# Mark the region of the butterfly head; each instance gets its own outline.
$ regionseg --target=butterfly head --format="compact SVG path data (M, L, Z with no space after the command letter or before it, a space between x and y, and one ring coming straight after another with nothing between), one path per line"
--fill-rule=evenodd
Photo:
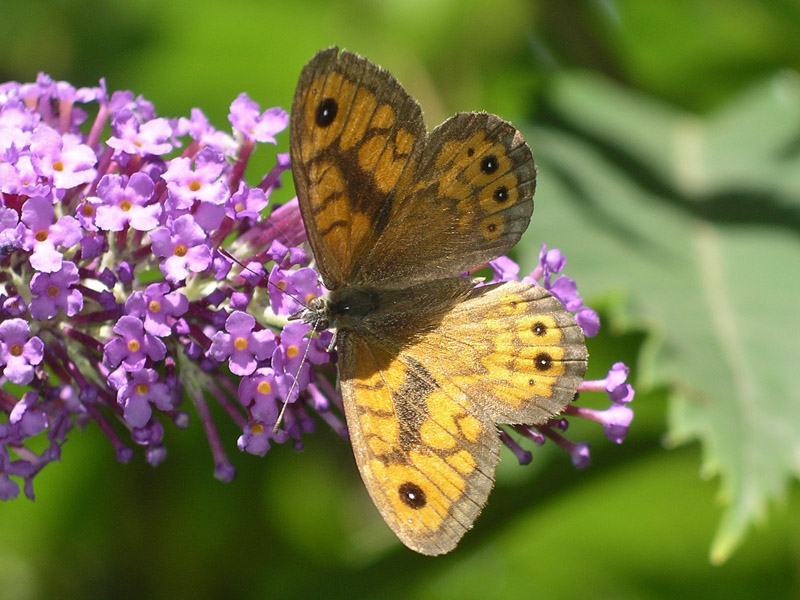
M353 286L331 291L323 296L312 299L307 306L294 317L312 325L315 330L320 331L327 329L357 329L359 324L379 309L382 303L380 295L377 290L367 287L357 287Z

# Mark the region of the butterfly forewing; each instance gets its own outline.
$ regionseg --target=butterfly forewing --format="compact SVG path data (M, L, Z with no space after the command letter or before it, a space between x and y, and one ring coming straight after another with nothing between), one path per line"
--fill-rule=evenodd
M290 134L293 172L301 210L315 257L323 279L330 290L346 283L355 283L353 272L388 225L398 183L415 170L420 154L425 132L419 105L409 96L389 73L353 54L333 48L319 52L303 69L293 103Z
M380 283L388 286L407 285L421 281L455 276L508 252L517 242L528 226L533 209L532 197L535 189L536 171L530 150L518 131L502 119L486 113L460 113L439 126L428 136L419 165L407 188L398 189L390 217L390 224L376 240L365 261L357 266L355 280Z

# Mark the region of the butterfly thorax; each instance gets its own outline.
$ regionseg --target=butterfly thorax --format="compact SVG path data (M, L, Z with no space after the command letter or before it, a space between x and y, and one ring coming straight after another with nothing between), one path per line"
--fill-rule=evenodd
M355 323L361 321L378 307L380 300L380 295L375 288L355 286L349 286L341 289L332 291L323 296L311 300L300 316L304 322L310 323L318 331L328 329L341 330L352 329Z
M404 288L352 285L343 286L309 302L308 307L298 316L305 322L309 323L318 331L329 329L365 335L389 335L397 342L433 327L474 285L470 278L458 277L414 285Z

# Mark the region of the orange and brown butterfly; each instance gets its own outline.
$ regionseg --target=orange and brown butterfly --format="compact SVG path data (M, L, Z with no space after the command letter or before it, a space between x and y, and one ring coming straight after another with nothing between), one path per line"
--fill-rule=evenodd
M499 450L497 424L540 424L562 411L573 398L586 370L587 353L583 333L570 312L544 289L533 284L514 282L481 285L463 274L510 251L530 224L537 171L529 148L518 130L492 113L458 113L428 134L419 107L391 74L358 55L332 48L318 52L302 71L293 101L290 125L292 169L301 211L315 260L328 294L311 302L302 317L316 328L335 330L339 380L355 458L366 488L384 520L408 548L435 556L452 550L476 519L492 487Z

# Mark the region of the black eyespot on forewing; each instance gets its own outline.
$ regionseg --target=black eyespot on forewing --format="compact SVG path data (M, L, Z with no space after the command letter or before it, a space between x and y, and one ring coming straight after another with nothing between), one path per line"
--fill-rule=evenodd
M499 203L502 203L508 200L509 196L508 189L506 186L500 186L494 191L493 196L494 200Z
M327 127L331 125L335 118L338 112L338 104L334 98L329 97L322 100L317 107L315 115L315 122L320 127Z
M484 174L489 175L497 171L499 167L499 161L495 155L491 155L484 157L481 161L480 166L481 170Z

